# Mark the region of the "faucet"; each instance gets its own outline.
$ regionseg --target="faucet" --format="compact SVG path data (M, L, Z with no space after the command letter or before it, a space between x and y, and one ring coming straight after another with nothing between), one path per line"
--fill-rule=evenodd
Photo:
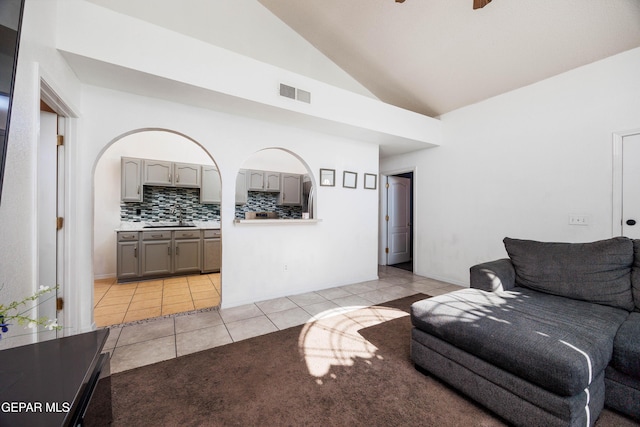
M180 204L176 204L170 209L170 213L174 214L175 213L178 219L179 226L180 224L181 226L183 222L182 213L182 208Z

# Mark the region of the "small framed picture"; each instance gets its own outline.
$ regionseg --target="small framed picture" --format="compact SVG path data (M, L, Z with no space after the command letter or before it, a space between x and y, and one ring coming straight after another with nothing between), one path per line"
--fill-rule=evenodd
M343 187L348 188L353 188L353 189L357 188L357 173L348 171L344 171L343 174Z
M365 173L364 176L364 188L367 189L371 189L375 190L377 187L377 175L373 174Z
M320 169L320 186L335 186L335 170L333 169Z

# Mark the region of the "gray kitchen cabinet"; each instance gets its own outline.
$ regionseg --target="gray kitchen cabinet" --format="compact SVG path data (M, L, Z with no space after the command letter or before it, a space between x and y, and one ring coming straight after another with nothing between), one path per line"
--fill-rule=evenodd
M177 273L200 272L201 268L201 239L200 230L182 231L173 231L174 240L173 245L174 249L173 254L173 272Z
M246 204L248 199L247 188L247 183L248 179L247 176L248 171L246 170L242 169L237 173L236 184L235 205L241 205Z
M172 174L173 170L173 162L144 159L143 182L144 185L169 186L173 186L173 178Z
M221 268L221 233L219 229L203 230L203 254L202 273L219 272Z
M217 204L221 203L221 180L219 172L215 166L207 166L203 165L201 173L202 177L200 193L200 204Z
M149 232L142 232L141 253L141 276L149 276L168 275L172 273L172 246L171 231L151 231Z
M188 187L199 188L201 180L201 166L196 164L179 163L175 163L167 161L162 161L147 159L143 159L143 185Z
M288 206L301 206L302 194L302 177L298 174L293 174L283 173L281 176L281 190L278 199L278 204Z
M264 179L265 186L264 191L273 192L280 192L280 173L274 172L269 172L265 171L264 174L265 178Z
M133 279L139 277L140 268L139 255L139 234L136 230L132 232L117 232L117 278L122 280Z
M278 192L280 191L280 173L276 172L253 170L248 170L247 185L249 191Z
M121 202L141 202L143 199L142 172L142 159L122 157L121 160Z
M173 166L173 184L177 187L183 187L200 188L201 184L201 166L196 164L174 163Z

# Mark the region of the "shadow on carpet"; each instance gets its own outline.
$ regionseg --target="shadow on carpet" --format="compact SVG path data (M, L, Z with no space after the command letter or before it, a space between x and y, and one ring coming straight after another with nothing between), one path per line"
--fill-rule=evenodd
M256 426L380 426L403 425L443 426L503 426L503 422L484 409L434 378L416 371L409 357L410 328L409 308L412 302L428 297L419 293L410 297L317 320L311 323L120 373L111 376L114 426ZM610 411L605 411L597 425L635 425Z

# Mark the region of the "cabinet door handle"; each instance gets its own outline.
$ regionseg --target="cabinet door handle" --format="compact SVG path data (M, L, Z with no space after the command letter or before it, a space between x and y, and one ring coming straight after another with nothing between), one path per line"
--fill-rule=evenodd
M139 196L140 192L140 185L138 185L137 188L137 193Z
M161 238L164 236L161 234L156 234L151 236L154 238Z
M180 182L179 174L176 174L176 182Z
M171 173L169 173L168 177L168 181L171 182L172 178L171 177Z
M178 255L179 255L179 248L177 245L176 248L175 254Z
M137 246L135 246L134 249L134 258L137 258Z

